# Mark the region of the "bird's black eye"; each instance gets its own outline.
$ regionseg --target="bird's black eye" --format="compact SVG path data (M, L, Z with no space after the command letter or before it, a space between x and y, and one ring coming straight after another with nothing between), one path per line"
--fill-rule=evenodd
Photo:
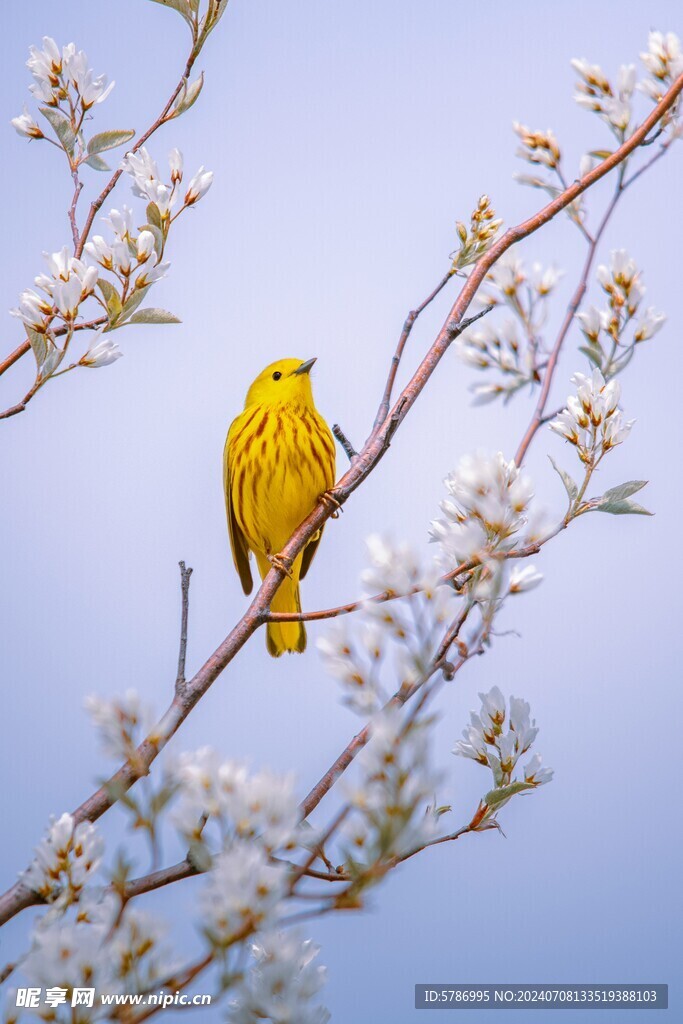
M272 379L276 381L277 381L282 377L282 373L279 371L275 371L272 375Z

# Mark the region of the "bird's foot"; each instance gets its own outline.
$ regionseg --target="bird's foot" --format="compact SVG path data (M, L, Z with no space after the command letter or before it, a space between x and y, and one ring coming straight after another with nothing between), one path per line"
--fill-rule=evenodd
M293 579L292 566L293 563L291 558L277 554L266 555L272 567L283 573L291 579Z
M335 489L332 488L318 496L318 501L324 505L328 510L332 509L331 518L336 519L343 510L342 504L335 495Z

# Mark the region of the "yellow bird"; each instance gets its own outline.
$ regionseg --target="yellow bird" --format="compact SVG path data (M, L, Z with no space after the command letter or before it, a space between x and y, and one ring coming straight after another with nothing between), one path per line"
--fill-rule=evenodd
M271 363L254 381L248 390L244 410L230 425L224 451L224 485L228 525L233 559L246 595L253 589L249 555L254 553L260 576L264 578L291 535L335 481L335 447L330 429L315 408L309 374L316 359L303 360L290 358ZM301 610L298 581L306 575L321 538L320 529L297 556L273 598L271 608L272 612L296 612ZM284 652L303 652L306 646L306 631L302 622L267 624L267 650L276 658Z

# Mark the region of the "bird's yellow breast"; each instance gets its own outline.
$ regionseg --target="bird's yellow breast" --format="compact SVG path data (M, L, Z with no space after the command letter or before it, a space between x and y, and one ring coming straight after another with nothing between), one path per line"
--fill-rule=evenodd
M268 554L280 551L299 524L313 508L319 496L335 483L335 449L330 430L315 409L302 404L287 403L250 406L233 422L228 439L228 455L231 473L231 499L237 521L251 549Z

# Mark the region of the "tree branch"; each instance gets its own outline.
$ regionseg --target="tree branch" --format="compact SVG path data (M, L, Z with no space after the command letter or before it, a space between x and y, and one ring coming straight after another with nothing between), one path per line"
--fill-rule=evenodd
M676 101L683 88L682 73L643 122L623 144L582 178L577 180L535 214L515 227L508 229L475 264L436 338L380 427L371 437L335 487L335 494L341 504L353 493L376 467L390 446L391 439L424 389L459 330L465 313L489 270L512 245L534 233L564 209L585 191L622 163L642 142ZM96 820L114 804L121 793L126 791L149 767L213 683L264 621L274 595L286 575L282 569L273 566L267 574L244 615L205 663L185 686L182 695L176 694L162 719L138 748L134 766L129 760L101 787L74 811L75 821ZM320 502L294 532L280 554L286 563L294 558L332 515L332 510ZM29 904L19 890L20 883L16 883L0 899L0 924L4 923Z
M177 676L175 686L177 695L187 683L185 677L189 608L189 591L190 579L193 571L192 567L187 569L184 561L180 561L179 565L181 577L181 598L182 602L180 639Z

